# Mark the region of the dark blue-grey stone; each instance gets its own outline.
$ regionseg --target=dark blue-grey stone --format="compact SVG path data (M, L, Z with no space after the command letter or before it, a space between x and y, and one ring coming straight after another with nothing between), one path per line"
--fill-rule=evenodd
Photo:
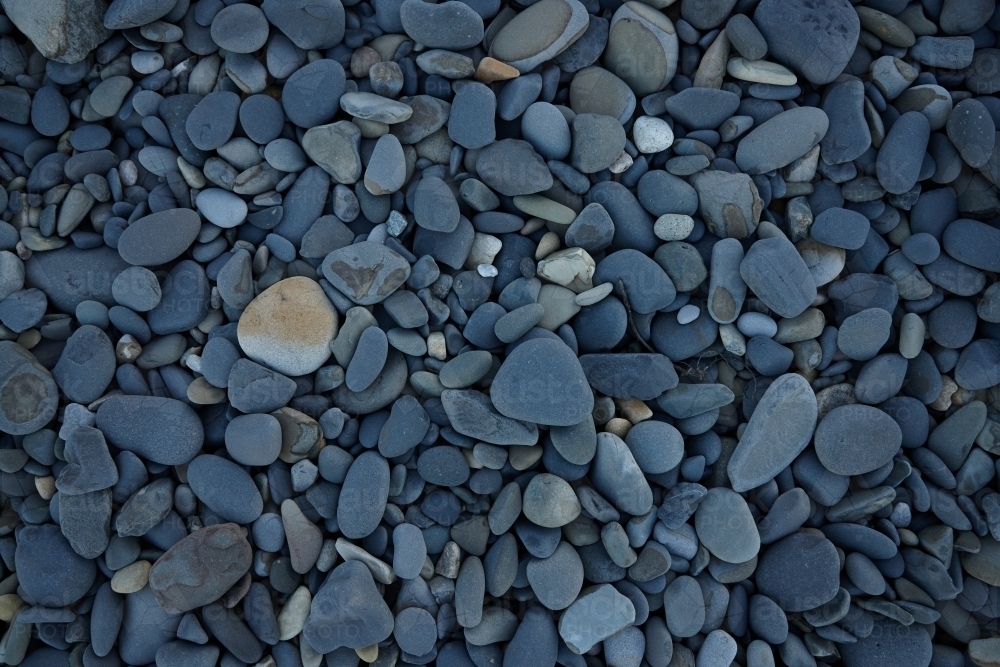
M754 12L753 19L755 24L766 39L770 55L776 60L799 72L812 83L819 85L831 82L844 71L855 50L860 32L860 19L848 0L841 0L820 4L807 0L794 0L790 2L779 0L763 0Z
M252 479L245 470L233 462L218 456L210 455L201 455L192 460L188 467L188 482L197 497L207 506L224 519L242 524L249 524L259 517L263 508L263 501Z
M357 457L349 470L341 491L337 513L337 519L342 533L350 539L358 539L369 536L378 526L384 512L389 490L389 466L385 459L376 452L367 451Z
M331 121L340 108L340 98L345 91L346 76L343 68L338 61L327 59L320 59L306 65L299 69L287 79L282 90L282 105L287 119L300 127L308 129Z
M569 426L581 422L593 409L594 399L585 375L575 354L564 344L558 341L540 338L521 344L507 356L496 375L491 386L491 400L498 411L510 418L554 426Z
M74 332L67 341L59 360L53 369L53 376L60 388L70 401L86 405L100 397L108 387L114 375L116 366L114 349L108 336L99 328L89 324L81 327Z
M910 111L901 115L891 127L879 150L876 163L876 174L882 187L891 194L902 194L907 192L917 183L930 137L930 125L925 115L917 111Z
M187 405L178 400L153 396L114 396L102 403L97 413L97 426L105 435L111 444L121 449L135 453L155 463L166 465L179 465L189 462L201 449L204 439L204 430L198 415Z
M96 576L96 566L94 561L85 559L74 552L69 543L61 533L59 527L53 524L25 525L18 534L14 558L19 577L19 583L34 602L41 605L55 608L73 605L88 592Z

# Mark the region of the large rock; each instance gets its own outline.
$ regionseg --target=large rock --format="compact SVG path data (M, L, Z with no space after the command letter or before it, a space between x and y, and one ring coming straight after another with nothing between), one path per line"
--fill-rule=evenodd
M552 426L569 426L579 423L593 410L594 398L576 355L562 341L546 338L538 338L521 344L507 357L496 374L491 387L491 400L501 414L514 419Z
M240 317L238 325L239 344L248 357L283 374L294 377L313 373L330 357L330 345L337 333L339 316L319 285L309 278L298 276L283 280L273 285L259 295L249 304Z
M728 464L728 472L732 488L738 492L748 491L772 479L795 459L805 448L811 440L818 416L816 397L810 385L802 376L795 374L786 374L774 381L768 388L754 410L746 429Z
M7 16L21 32L25 34L45 58L63 63L76 63L85 59L91 51L111 36L112 32L103 26L103 17L108 7L104 0L2 0L2 7Z
M330 653L342 647L361 649L377 644L389 637L393 630L393 616L378 590L368 567L359 561L347 561L336 568L330 573L312 601L310 612L303 628L303 636L312 648L321 653Z
M753 20L766 40L769 52L775 59L793 68L814 84L826 84L837 78L844 70L855 50L860 32L860 19L849 0L830 0L824 3L811 0L762 0L754 13Z
M55 417L59 401L57 386L48 370L42 366L30 352L13 341L1 341L0 346L0 431L15 435L26 435L39 430Z
M217 600L249 570L252 558L252 551L244 530L232 522L204 527L192 533L174 545L155 562L149 574L149 585L159 605L168 613L179 614L211 603Z

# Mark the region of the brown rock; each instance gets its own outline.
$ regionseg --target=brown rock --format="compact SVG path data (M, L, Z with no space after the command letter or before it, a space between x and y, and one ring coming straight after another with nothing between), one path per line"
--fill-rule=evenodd
M312 373L325 363L330 354L330 342L335 338L338 328L338 315L318 283L308 278L299 276L280 281L257 296L247 307L240 318L237 333L240 346L251 359L285 375L294 377Z
M222 597L249 570L252 560L252 550L246 538L245 531L236 524L228 523L201 528L178 542L158 559L149 573L149 585L158 603L168 614L179 614L211 603Z

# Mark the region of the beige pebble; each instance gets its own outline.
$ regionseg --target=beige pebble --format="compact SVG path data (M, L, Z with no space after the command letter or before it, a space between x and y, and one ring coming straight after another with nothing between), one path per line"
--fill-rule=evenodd
M509 80L518 77L520 73L517 69L509 65L491 57L484 57L480 62L476 70L474 77L476 80L487 84L492 82Z
M198 377L187 387L187 398L193 403L197 405L212 405L222 403L227 397L227 390L218 388L213 386L203 377Z
M151 563L145 560L139 560L115 572L111 582L112 590L120 594L127 594L137 592L146 586L148 582Z
M543 451L541 446L536 445L534 446L512 446L508 447L508 459L512 467L516 470L525 470L529 468L541 458Z
M308 588L300 585L292 594L281 610L277 617L279 633L281 641L287 641L299 635L309 614L312 598Z
M957 407L961 407L976 399L976 392L966 389L960 387L951 397L952 406Z
M312 373L325 363L330 355L330 344L337 335L339 316L316 281L299 276L283 280L270 287L255 298L244 311L240 318L237 333L240 346L249 358L288 376L295 377Z
M320 653L310 645L303 635L299 635L299 641L300 657L303 667L319 667L323 662L324 654Z
M522 235L529 235L546 226L546 221L539 218L531 217L525 224L519 232Z
M55 478L52 476L47 476L43 477L35 477L35 487L40 497L44 500L50 500L54 495L56 490L55 483Z
M740 57L734 57L727 62L727 72L732 76L743 81L754 82L776 85L795 85L797 81L796 75L784 66L772 62L761 60L750 60Z
M928 407L934 410L943 411L947 410L952 404L952 397L958 389L958 386L953 379L946 375L942 375L942 389L939 395Z
M917 535L908 529L904 528L899 528L897 530L901 543L907 546L916 546L920 543Z
M474 269L481 264L491 264L496 256L500 251L502 247L502 243L500 239L492 235L476 232L474 235L474 240L465 263L467 269Z
M177 161L178 169L181 175L189 187L199 190L205 188L207 181L201 170L187 162L183 157L178 156ZM125 186L124 173L120 176ZM124 161L119 167L120 174L121 174ZM134 164L132 169L135 169Z
M14 616L18 609L24 606L24 602L14 593L0 595L0 621L9 622Z
M355 650L357 655L363 662L370 663L374 662L378 657L378 644Z
M554 232L549 231L545 233L540 240L536 249L534 259L540 261L558 249L560 245L560 240L558 235Z
M740 356L746 354L746 341L744 336L733 323L719 325L719 335L725 349L731 353Z
M604 426L604 430L617 436L624 439L631 428L632 424L626 419L616 417L609 420Z
M427 345L428 355L433 358L444 361L447 357L447 350L445 337L442 332L431 332L427 338Z
M33 328L24 331L19 334L16 340L17 343L28 350L33 349L41 340L41 335L38 329Z
M627 399L621 399L616 402L618 409L626 420L633 425L651 418L653 414L652 410L640 399L632 398Z

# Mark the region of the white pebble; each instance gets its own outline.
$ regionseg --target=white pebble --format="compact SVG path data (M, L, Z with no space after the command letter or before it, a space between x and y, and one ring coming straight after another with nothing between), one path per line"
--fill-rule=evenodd
M492 265L488 264L480 264L477 268L478 273L483 277L495 277L499 274L497 268Z
M658 238L664 241L679 241L688 237L694 229L694 221L691 216L680 214L664 214L657 219L654 225L654 235Z
M677 319L678 323L683 325L688 324L697 319L700 314L700 310L698 307L691 304L687 304L677 311Z
M408 224L405 217L399 212L394 210L390 212L386 225L390 236L397 237L404 232Z
M632 158L628 153L623 150L620 154L610 166L609 171L615 174L620 174L626 171L632 166L633 162Z
M633 141L640 153L650 154L660 152L670 147L674 141L674 134L669 124L665 121L659 118L651 116L640 116L633 125Z

